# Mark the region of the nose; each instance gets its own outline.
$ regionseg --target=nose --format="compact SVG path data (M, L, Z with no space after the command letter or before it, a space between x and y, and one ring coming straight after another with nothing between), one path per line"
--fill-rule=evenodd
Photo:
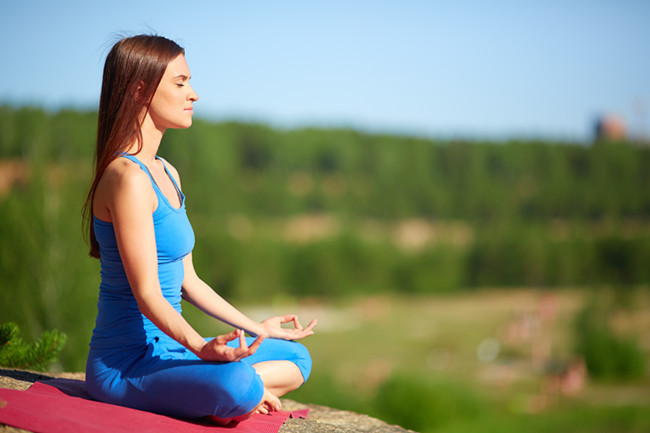
M194 91L194 90L190 85L190 92L188 98L190 100L194 102L198 100L199 98L198 94Z

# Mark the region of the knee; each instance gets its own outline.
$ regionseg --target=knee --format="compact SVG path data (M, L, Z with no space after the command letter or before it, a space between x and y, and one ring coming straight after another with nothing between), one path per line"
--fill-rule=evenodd
M232 368L227 377L221 376L215 380L221 385L214 388L216 405L213 415L220 417L227 418L243 415L256 408L263 396L264 390L264 384L253 368L245 364L236 362L232 364Z
M303 383L306 382L311 372L312 366L312 360L310 354L308 350L305 346L298 342L294 342L293 347L293 357L291 360L296 364L300 371L302 375L303 379Z

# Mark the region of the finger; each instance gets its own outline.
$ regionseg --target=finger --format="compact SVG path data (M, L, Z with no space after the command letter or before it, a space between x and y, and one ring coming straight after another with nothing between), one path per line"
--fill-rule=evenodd
M249 354L250 355L254 354L261 344L262 342L265 338L264 336L258 336L248 348Z
M234 357L233 361L238 361L246 357L250 356L254 354L264 338L265 337L259 336L251 345L247 347L244 339L243 345L237 348L232 350Z
M314 335L314 331L301 331L300 334L298 334L300 338L310 337L308 336L313 335Z
M303 329L306 331L310 331L318 324L318 320L317 319L313 319L307 327L307 328Z
M313 329L318 323L319 322L315 319L313 319L306 328L302 328L294 330L294 331L298 331L298 334L303 335L312 335L313 333Z
M245 336L243 330L239 330L238 333L239 331L240 348L244 349L248 349L247 342L246 344Z
M315 324L310 324L310 327L306 328L302 330L290 330L293 331L289 334L288 339L294 340L298 340L309 336L314 334L314 333L312 329Z
M313 329L316 326L317 322L313 321L312 321L307 328L302 329L298 330L294 330L294 335L298 338L303 338L314 334Z
M280 316L279 318L281 323L287 323L293 321L297 320L297 316L296 316L292 314L286 314L288 315Z
M239 330L234 330L227 334L218 336L217 335L216 339L220 344L224 344L237 338L238 336Z
M295 336L292 338L296 340L304 338L314 334L314 332L312 331L305 331L303 330L295 335Z
M295 329L302 330L303 328L297 316L294 315L293 321Z

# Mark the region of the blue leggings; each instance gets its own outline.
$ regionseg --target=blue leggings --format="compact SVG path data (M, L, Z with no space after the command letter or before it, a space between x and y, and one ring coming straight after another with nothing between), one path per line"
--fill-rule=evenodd
M140 351L106 351L91 348L86 369L86 381L89 394L95 399L110 403L173 416L188 418L198 418L211 415L226 418L245 414L254 409L262 399L264 385L252 365L263 361L287 360L295 363L306 382L311 370L311 358L306 348L300 343L274 339L265 339L255 353L237 362L205 362L175 341L165 336L149 344L144 354ZM227 343L234 348L239 345L239 340ZM247 345L255 340L247 336Z

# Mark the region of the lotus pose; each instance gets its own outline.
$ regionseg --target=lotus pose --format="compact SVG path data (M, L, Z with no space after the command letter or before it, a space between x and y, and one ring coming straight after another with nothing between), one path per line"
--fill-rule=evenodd
M105 62L99 110L95 173L85 206L92 256L100 258L101 276L96 324L92 337L86 370L86 379L89 395L98 400L169 415L189 418L210 417L219 424L244 419L254 413L266 413L280 408L280 396L301 386L311 373L311 359L306 347L295 341L313 334L315 319L304 329L295 315L274 317L260 323L253 321L222 298L197 276L192 261L194 234L185 210L185 199L178 173L171 164L156 155L167 128L188 128L192 125L193 105L199 98L190 85L190 72L182 47L161 36L141 35L123 39L114 45ZM206 340L195 331L181 315L181 297L207 314L235 327L231 333ZM295 324L291 329L280 327L286 321Z

